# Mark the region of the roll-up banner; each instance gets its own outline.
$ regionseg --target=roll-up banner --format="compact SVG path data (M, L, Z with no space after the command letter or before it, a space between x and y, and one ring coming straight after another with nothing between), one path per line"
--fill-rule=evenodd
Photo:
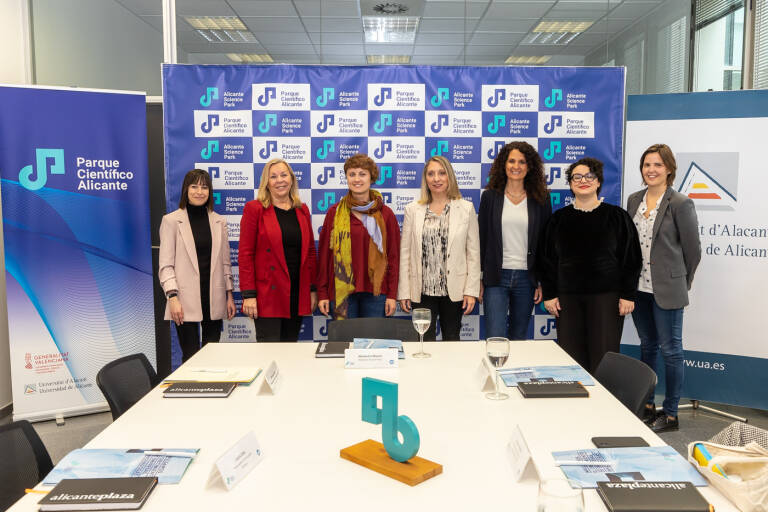
M497 150L512 140L525 140L538 149L544 161L554 209L569 204L572 198L563 173L568 165L584 156L596 157L605 162L605 181L602 192L608 202L619 204L624 108L624 68L370 66L360 67L270 65L266 66L214 66L164 65L163 72L165 126L167 203L170 209L177 203L184 174L194 167L210 171L216 193L215 210L228 218L233 264L236 260L240 216L245 202L254 199L264 164L275 156L285 158L296 172L303 200L309 205L315 231L321 227L326 210L346 193L343 166L345 159L359 152L369 154L380 167L380 178L375 185L401 222L405 206L418 197L423 166L430 156L443 155L453 163L462 195L477 207ZM240 316L227 323L222 340L254 340L252 320ZM530 338L555 338L554 319L538 309L529 330ZM326 339L326 318L306 319L300 339ZM478 313L464 317L462 339L482 339L483 327ZM238 309L242 299L235 293Z
M624 198L643 187L639 169L640 157L646 148L655 143L666 143L675 153L677 168L673 187L693 200L696 207L702 250L702 260L695 275L683 321L684 375L682 397L768 409L768 344L765 339L763 319L768 301L764 292L768 286L768 207L761 191L767 183L764 149L768 127L768 90L633 96L628 98ZM635 329L628 320L624 330L623 351L639 355L639 343ZM663 364L660 356L658 369L660 380L664 378Z
M104 399L95 382L96 374L106 363L125 355L143 351L154 365L155 348L146 133L145 94L60 88L0 86L0 168L12 387L15 419L40 420L107 409Z

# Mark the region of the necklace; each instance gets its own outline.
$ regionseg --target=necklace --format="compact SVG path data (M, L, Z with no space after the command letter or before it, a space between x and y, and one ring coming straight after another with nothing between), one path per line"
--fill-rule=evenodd
M509 199L509 200L515 204L518 204L522 199L526 197L526 191L524 190L520 193L516 195L514 195L510 192L506 190L505 189L505 194Z

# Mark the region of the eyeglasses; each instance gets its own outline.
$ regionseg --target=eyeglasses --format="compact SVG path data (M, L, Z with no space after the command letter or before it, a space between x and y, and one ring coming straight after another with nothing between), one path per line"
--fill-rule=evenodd
M597 177L595 174L590 172L591 173L583 174L585 175L579 174L575 174L571 175L571 181L580 182L585 180L586 182L590 183L594 181Z

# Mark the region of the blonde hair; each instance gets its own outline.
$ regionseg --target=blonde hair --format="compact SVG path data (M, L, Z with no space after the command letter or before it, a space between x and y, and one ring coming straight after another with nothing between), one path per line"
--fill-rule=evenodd
M432 200L432 195L427 184L426 179L427 169L430 163L434 161L441 165L448 175L449 184L448 185L447 196L449 200L460 199L462 198L455 176L455 173L449 160L442 156L432 156L426 163L423 170L421 184L421 195L418 201L419 204L429 204Z
M273 165L281 163L286 166L291 177L292 183L289 195L291 199L293 208L300 208L302 204L298 191L298 185L296 177L289 163L281 158L276 158L268 161L265 165L262 172L257 198L265 208L269 207L272 203L271 194L268 188L270 170Z

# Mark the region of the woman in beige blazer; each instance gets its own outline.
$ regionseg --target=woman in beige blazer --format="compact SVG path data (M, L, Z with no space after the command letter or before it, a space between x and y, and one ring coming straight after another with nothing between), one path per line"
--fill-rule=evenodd
M182 351L182 360L186 361L199 350L202 329L202 344L219 341L224 317L231 319L236 313L232 292L233 285L226 219L213 211L213 193L211 179L206 171L196 169L187 173L183 181L179 209L164 216L160 227L159 280L168 300L164 319L174 321Z
M472 203L461 198L453 169L449 161L441 156L435 156L428 161L423 170L420 199L409 204L406 208L402 229L398 297L402 310L409 313L413 307L431 309L433 321L423 339L436 340L436 322L439 317L443 340L460 340L461 316L473 311L480 289L480 270L479 233L477 217Z

